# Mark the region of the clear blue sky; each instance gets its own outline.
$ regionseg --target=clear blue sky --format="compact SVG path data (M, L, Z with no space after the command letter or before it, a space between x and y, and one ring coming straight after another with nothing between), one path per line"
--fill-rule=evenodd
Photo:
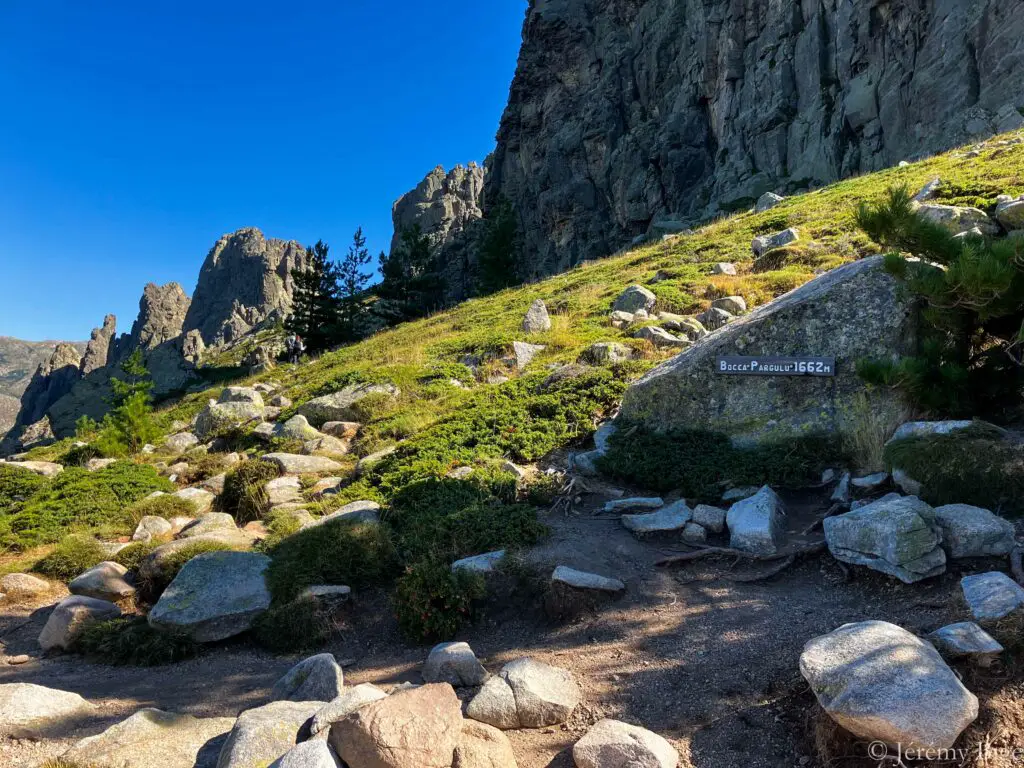
M390 244L390 204L435 166L480 161L491 151L515 66L526 0L239 0L140 2L133 0L0 0L0 334L29 339L84 339L107 311L117 313L119 332L129 331L144 283L179 281L190 294L206 253L220 235L245 226L259 226L266 235L309 243L323 237L340 256L361 224L375 253Z

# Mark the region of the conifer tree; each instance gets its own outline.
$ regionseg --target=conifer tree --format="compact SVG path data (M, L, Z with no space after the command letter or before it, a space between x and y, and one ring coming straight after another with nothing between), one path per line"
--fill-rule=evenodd
M376 290L381 300L374 311L390 323L402 322L421 317L443 307L443 283L436 257L431 246L430 239L417 224L402 231L399 246L389 255L382 253L379 258L379 270L383 278Z
M363 322L367 313L365 291L372 274L366 273L365 268L371 261L370 253L366 246L366 239L360 226L355 232L352 243L338 270L339 274L340 295L339 302L338 341L349 342L357 340L362 334Z
M338 268L329 258L329 246L322 241L318 241L314 246L307 248L307 263L305 269L292 269L292 275L295 285L293 296L292 313L285 322L285 329L304 338L307 349L313 352L326 349L338 335L340 293Z
M483 294L492 293L522 282L520 271L520 244L518 234L518 223L514 208L507 199L502 198L488 213L483 222L483 228L478 247L479 261L477 284L478 291Z

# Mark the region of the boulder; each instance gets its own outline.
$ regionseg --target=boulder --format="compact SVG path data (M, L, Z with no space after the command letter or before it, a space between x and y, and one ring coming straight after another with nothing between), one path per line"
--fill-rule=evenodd
M852 478L851 473L847 472L842 475L840 480L837 484L831 496L831 501L838 504L849 504L852 497L851 486Z
M337 492L345 482L344 478L338 477L327 477L319 480L309 489L310 497L315 500L320 500Z
M985 665L1004 651L1003 647L983 629L974 622L962 622L943 627L929 634L927 638L946 659L954 660L970 656Z
M551 329L551 321L545 304L543 300L537 299L531 305L525 316L522 324L522 328L525 333L538 333L545 332Z
M85 465L86 470L90 472L96 472L106 468L116 463L117 459L111 458L94 458L87 461Z
M332 455L347 455L351 449L351 441L341 439L328 435L322 435L314 439L306 441L303 445L302 453L306 455L331 454Z
M307 418L310 423L316 426L333 421L358 421L358 412L352 409L362 400L371 396L382 396L394 399L401 394L399 389L390 383L376 384L365 383L349 385L337 392L312 399L299 407L298 412Z
M612 310L621 312L634 313L641 310L648 312L653 311L657 301L656 295L648 289L638 285L632 285L620 294L613 304Z
M697 316L697 320L709 331L715 331L720 329L735 319L734 315L724 309L717 307L712 307L703 313Z
M324 424L321 429L324 433L340 439L352 439L357 435L362 425L356 422L346 421L332 421Z
M456 747L459 743L463 721L460 702L451 686L446 684L429 684L418 688L401 691L361 707L331 727L329 742L348 765L363 768L451 768Z
M262 421L264 414L264 407L256 404L245 402L229 402L225 403L211 403L199 413L193 431L200 441L208 441L228 431L239 428L251 423Z
M680 334L691 342L695 342L707 335L708 331L702 323L696 318L661 312L658 317L663 327L670 331Z
M712 302L712 308L721 309L735 316L747 312L747 305L745 299L740 296L730 296L718 299Z
M64 469L62 465L53 462L39 461L20 461L16 462L7 462L11 465L31 472L38 475L48 478L53 478L60 474Z
M298 476L293 475L277 478L268 482L265 487L268 494L269 502L272 507L284 504L299 503L304 502L302 491L302 483Z
M127 579L128 569L119 563L107 561L101 563L86 571L70 582L68 588L71 594L95 598L99 600L114 602L133 597L136 591L135 586Z
M890 478L888 472L881 472L861 477L851 478L850 483L857 490L864 493L871 493L877 490L886 484Z
M194 434L190 432L182 432L170 436L165 441L165 446L174 453L180 454L199 444L199 438Z
M693 513L684 500L680 500L651 513L634 515L623 515L621 519L623 526L635 533L653 533L677 531L683 529L692 519Z
M251 545L251 539L243 532L236 529L235 531L220 530L186 539L178 539L158 546L144 558L139 567L139 577L141 581L164 585L170 577L170 569L175 565L180 552L191 547L199 542L208 542L238 549L248 549Z
M297 414L281 424L274 427L274 437L285 439L303 441L308 441L321 437L323 434L310 425L306 417L301 414Z
M12 573L0 578L0 592L12 597L37 597L48 594L52 588L49 582L34 575L22 573Z
M941 574L945 571L946 557L940 546L942 535L931 507L916 497L900 497L894 493L884 498L843 515L827 518L823 522L827 545L833 556L840 561L868 567L895 577L906 583L912 583Z
M39 685L26 683L0 684L0 737L16 739L34 739L59 738L65 735L75 722L86 720L96 715L96 707L77 694L48 688Z
M727 433L739 445L806 435L813 432L842 433L868 387L855 371L858 359L901 356L916 352L913 300L884 269L882 257L872 257L841 266L736 320L650 371L627 389L622 404L622 418L652 430L699 429ZM785 356L829 356L837 358L835 377L725 375L717 371L719 356L759 354ZM897 393L875 391L872 395L872 407L881 417L894 417L903 408Z
M519 717L515 696L509 683L501 674L488 679L477 694L471 699L466 711L467 717L502 730L514 730L522 727Z
M301 743L292 748L285 754L271 764L269 768L341 768L340 760L334 750L325 740L314 740Z
M222 493L224 489L226 481L226 473L221 473L201 480L196 487L212 493L216 496Z
M228 513L209 512L194 520L182 529L177 536L182 539L195 538L218 532L237 532L237 526L233 517Z
M905 749L943 749L951 747L961 733L978 716L978 699L967 690L933 647L900 627L880 621L866 621L847 625L807 643L800 658L800 669L824 710L842 727L862 739L900 745Z
M472 720L463 720L459 742L456 749L452 768L517 768L517 764L512 746L507 736L500 730L489 725Z
M701 526L710 532L718 534L724 532L726 525L727 511L717 507L702 504L694 508L692 516L692 521Z
M572 751L575 768L630 768L634 766L646 768L676 768L679 760L678 752L663 737L643 728L612 719L602 719L592 726L574 746Z
M756 213L763 213L775 207L779 204L783 202L785 198L772 192L766 192L759 197L754 208Z
M504 558L506 554L506 550L498 550L500 551L491 552L465 558L456 561L451 565L452 572L462 570L483 574L492 573L498 565Z
M1016 198L1011 198L1003 201L998 204L995 211L995 216L998 222L1008 231L1019 230L1024 229L1024 195L1021 195Z
M343 469L342 465L330 459L323 457L283 453L269 453L260 457L265 461L269 461L275 464L286 474L298 475L303 474L319 474L339 471Z
M379 523L381 506L377 502L369 501L352 502L325 516L315 521L314 526L324 525L337 521L371 523Z
M269 704L243 712L237 719L219 756L216 768L253 768L259 766L268 766L284 755L296 745L308 738L310 720L325 703L321 702L276 701Z
M919 216L942 227L954 235L971 230L977 227L986 235L994 235L998 233L1000 227L978 208L954 206L932 203L915 203L914 208Z
M633 323L635 318L634 313L619 311L612 311L609 317L609 321L611 326L616 328L623 329L627 327Z
M800 232L795 228L789 228L785 230L771 235L763 235L755 238L752 242L752 249L754 256L759 257L772 250L789 245L800 239Z
M551 579L552 583L562 585L580 590L589 590L614 594L623 592L626 588L624 583L620 580L570 568L566 566L557 566L552 574Z
M1000 572L991 572L963 577L961 585L965 601L974 619L982 623L999 621L1012 615L1016 618L1024 613L1024 588L1004 573Z
M199 642L212 642L228 638L250 629L255 618L270 607L271 597L264 578L270 559L264 555L242 552L211 552L194 557L181 570L161 596L149 615L149 624L156 629L184 634Z
M757 486L744 486L729 489L724 492L722 496L722 502L731 504L751 497L757 494L762 489Z
M703 527L695 523L691 522L685 525L681 534L683 541L689 544L704 544L707 540L708 531Z
M726 521L730 536L730 547L755 554L768 555L776 554L786 537L786 511L782 501L770 487L764 486L754 495L732 505L726 514Z
M292 400L283 395L277 395L270 399L269 403L271 406L284 409L292 406Z
M448 642L437 645L431 651L422 670L423 679L428 683L448 683L455 687L469 687L482 685L488 677L488 673L478 660L469 644L464 642Z
M75 595L62 600L52 611L38 639L40 647L45 651L57 650L68 650L73 646L78 634L86 627L95 623L119 617L122 613L118 606L110 602L86 596Z
M398 446L391 446L375 452L364 457L357 462L356 469L356 476L361 477L376 465L393 454L398 450Z
M518 370L522 370L526 368L535 357L547 347L543 345L529 344L524 342L516 341L513 344L513 358L515 365Z
M265 406L264 401L260 392L253 387L231 386L222 390L219 400L220 403L245 403L258 406Z
M63 764L102 768L213 768L220 747L235 722L235 718L198 718L185 714L176 714L148 708L141 710L97 735L83 739L62 755Z
M331 726L367 704L386 698L388 694L371 684L365 683L346 689L314 715L310 727L311 737L321 736L326 739Z
M657 326L645 326L633 332L632 337L648 341L658 348L684 348L690 346L691 342L687 339L682 339Z
M934 510L936 520L942 531L942 544L948 555L953 559L1009 555L1015 545L1015 529L1013 524L985 509L963 504L954 504L939 507Z
M901 440L920 437L947 435L970 428L975 425L984 423L968 420L948 420L944 421L923 421L907 422L898 427L892 436L887 442L887 444Z
M582 692L569 671L528 658L523 658L506 665L497 676L487 681L479 693L471 700L466 713L468 717L504 730L515 728L539 728L566 722L574 709L582 699Z
M606 502L603 507L604 513L620 513L629 510L645 509L652 510L657 510L665 506L664 500L659 497L627 497L629 498L616 499Z
M607 365L625 361L632 359L633 353L629 347L617 342L598 342L590 346L580 354L579 361L594 365Z
M293 666L274 686L271 692L271 700L287 700L300 702L311 701L332 701L342 694L344 687L344 678L342 669L331 654L323 653L308 658Z
M724 262L714 263L711 270L711 274L716 275L736 276L738 273L735 264Z

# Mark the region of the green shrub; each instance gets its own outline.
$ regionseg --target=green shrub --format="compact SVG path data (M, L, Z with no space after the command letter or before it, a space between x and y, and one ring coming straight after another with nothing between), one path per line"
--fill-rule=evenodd
M386 393L372 393L352 404L349 408L352 420L362 424L366 424L391 412L397 407L397 399Z
M525 487L526 498L527 502L538 507L548 507L552 505L561 493L565 480L560 474L539 473L527 480Z
M459 363L438 362L431 366L428 373L422 378L422 382L444 381L446 382L452 380L458 381L464 384L470 384L475 382L475 377L471 369L466 365Z
M92 537L80 534L73 534L62 539L51 552L36 564L35 570L47 576L64 582L68 582L107 559L107 553L101 542Z
M916 437L890 443L883 452L888 467L901 469L922 484L922 499L935 506L958 503L970 504L1013 516L1024 515L1024 448L983 427L973 427L953 434Z
M726 435L699 430L685 430L668 433L656 433L640 428L632 429L625 425L610 439L608 454L598 460L599 467L611 477L658 491L677 490L686 498L718 501L724 488L731 485L763 485L798 487L817 481L823 468L844 464L845 458L839 441L827 436L811 435L749 448L735 448Z
M393 603L401 630L412 640L420 642L437 642L451 639L461 626L472 618L476 602L485 597L486 589L483 577L479 574L460 570L453 573L447 563L435 561L423 561L408 568L403 576L397 580Z
M347 585L355 588L366 585L379 585L390 578L397 566L395 551L388 526L382 524L335 521L304 530L289 537L270 550L272 561L267 573L267 581L276 603L290 602L310 585Z
M151 516L169 519L176 517L191 517L195 515L197 509L193 501L171 494L165 494L149 498L145 498L135 503L128 508L127 513L131 521L136 524L144 517Z
M30 498L19 504L5 517L0 512L0 549L25 548L58 541L72 527L87 529L102 535L127 534L133 523L126 510L129 506L155 491L174 491L173 483L158 475L154 467L128 462L118 462L94 473L80 468L67 468L58 476L39 488Z
M224 454L218 453L211 453L189 459L189 468L182 477L184 483L193 484L220 474L227 469L227 463Z
M119 551L110 559L114 562L116 562L133 572L137 572L142 561L159 545L153 542L133 542Z
M107 621L95 623L84 628L76 640L74 650L96 661L117 666L139 666L146 667L179 662L196 657L200 652L201 646L186 635L154 630L144 617L123 617Z
M244 461L226 474L224 491L220 494L218 503L223 511L232 515L238 523L242 525L259 519L269 511L269 496L265 487L268 482L280 476L280 469L276 464L262 460Z
M295 653L321 647L327 643L335 632L335 623L332 611L318 600L300 598L288 603L272 607L258 617L253 626L254 638L259 645L276 653Z
M96 446L89 444L74 446L59 457L58 462L65 466L69 466L84 467L91 459L102 458L102 452Z
M49 480L26 469L8 465L0 465L0 516L10 512L12 506L26 500L49 484Z

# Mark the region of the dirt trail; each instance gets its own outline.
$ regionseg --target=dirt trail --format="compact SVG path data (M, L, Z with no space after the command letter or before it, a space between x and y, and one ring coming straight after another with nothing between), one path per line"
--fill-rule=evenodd
M727 576L768 567L718 558L669 569L654 568L654 562L680 545L671 540L638 541L615 520L600 517L596 499L575 514L550 516L551 536L530 558L546 567L562 563L625 580L627 595L598 612L566 624L547 619L536 597L499 606L457 638L468 641L491 672L525 654L574 671L587 699L566 727L510 733L521 768L569 768L571 746L591 722L605 715L640 724L666 736L680 749L681 765L707 768L814 765L805 722L814 700L798 673L797 662L803 643L844 623L868 619L890 620L912 630L927 631L964 617L958 604L958 580L966 571L957 565L941 578L910 587L859 569L848 578L828 554L801 558L794 566L764 582L732 583ZM0 764L14 768L34 768L43 757L59 754L71 742L148 705L202 716L231 715L266 701L272 684L297 658L276 657L238 643L219 647L190 662L155 669L111 668L89 664L76 657L37 660L23 666L0 666L0 683L31 682L76 692L102 705L102 718L59 742L36 745L0 741ZM359 595L345 633L327 649L345 663L347 681L388 685L417 678L429 648L412 648L402 641L383 594ZM36 652L35 639L50 609L41 609L30 615L0 617L0 650L9 655ZM823 498L790 496L790 528L800 532L827 503ZM970 573L1005 566L1004 562L972 562Z

